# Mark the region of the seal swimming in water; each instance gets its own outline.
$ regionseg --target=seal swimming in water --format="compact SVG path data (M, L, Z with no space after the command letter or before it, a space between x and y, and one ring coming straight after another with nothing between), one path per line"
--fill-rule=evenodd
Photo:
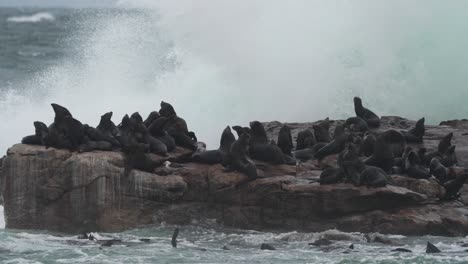
M255 163L248 157L250 141L251 136L248 133L244 132L237 140L233 142L230 148L229 154L224 162L224 166L228 168L228 170L236 170L242 173L246 174L249 180L254 180L258 177L257 170Z
M402 133L408 143L422 143L423 141L423 137L425 133L425 118L421 118L416 122L415 127L414 127L407 131L402 131Z
M354 107L356 115L356 116L361 118L365 121L366 121L369 127L374 128L378 128L380 125L380 118L374 113L370 110L366 108L363 106L361 98L357 97L354 97Z
M277 144L279 148L283 151L283 153L289 156L292 156L291 150L293 149L293 143L290 129L287 125L283 125L280 130L278 135L278 139Z
M211 150L199 152L195 152L192 156L192 161L210 164L222 164L226 159L229 154L230 148L233 142L236 140L228 125L223 131L220 141L220 147L216 150Z
M314 134L308 129L307 129L299 132L296 141L296 151L308 148L316 144Z

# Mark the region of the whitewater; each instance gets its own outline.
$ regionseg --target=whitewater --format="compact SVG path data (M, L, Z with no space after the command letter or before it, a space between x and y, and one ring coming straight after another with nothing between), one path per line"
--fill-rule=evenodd
M24 136L34 132L33 121L52 122L53 114L50 103L64 104L81 122L96 125L104 112L113 111L116 124L124 114L139 111L144 116L158 108L161 100L171 102L200 140L208 143L208 148L217 148L220 132L226 125L247 124L250 120L312 121L326 117L343 118L353 113L352 96L361 96L378 115L399 115L414 119L425 116L428 123L437 123L443 120L467 117L468 75L467 45L468 7L464 1L377 1L365 0L354 2L341 0L323 1L179 1L123 0L113 9L86 10L44 9L0 9L0 90L0 129L1 133L0 150L4 152ZM311 247L307 244L320 237L320 233L274 233L228 229L209 222L181 227L179 248L172 249L170 239L175 226L154 226L118 233L96 235L135 243L127 246L101 248L93 242L77 240L76 235L50 233L42 231L0 230L0 260L4 263L221 263L468 263L468 255L461 246L468 238L422 237L391 237L396 241L415 252L411 254L390 252L395 247L365 243L364 234L348 234L350 238L325 249ZM431 241L445 253L438 255L424 254L426 241ZM272 242L277 251L259 251L259 244ZM348 255L343 253L351 243L357 249ZM144 237L152 241L147 244L136 243ZM223 244L231 250L221 250Z

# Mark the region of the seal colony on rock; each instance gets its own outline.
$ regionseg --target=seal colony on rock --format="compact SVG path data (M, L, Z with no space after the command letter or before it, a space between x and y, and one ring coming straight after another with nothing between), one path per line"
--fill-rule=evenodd
M267 135L264 125L258 121L250 122L248 128L237 125L231 128L237 133L237 140L229 125L222 132L218 149L206 150L205 144L198 141L194 132L190 131L185 120L178 116L173 106L169 103L161 101L159 111L152 111L145 120L138 112L124 116L118 126L112 122L113 112L103 114L96 128L76 120L68 109L57 104L51 104L55 114L53 123L48 127L43 123L38 121L34 122L35 134L24 137L21 143L82 152L97 151L121 151L124 156L124 175L128 175L135 169L152 173L167 160L152 160L149 154L154 154L165 157L178 147L188 149L192 153L186 161L209 164L220 164L228 171L238 171L246 175L249 180L254 180L263 175L261 162L276 165L301 166L301 163L314 162L312 166L322 170L319 184L331 184L346 183L374 188L380 188L393 183L388 174L397 174L416 179L434 179L447 191L441 200L453 200L460 196L459 192L468 177L467 171L456 174L458 161L455 150L456 146L452 144L453 132L441 138L436 150L429 152L423 147L416 148L424 142L425 128L425 118L421 118L408 130L381 129L381 120L374 112L364 107L360 97L354 97L355 116L342 121L334 121L327 118L314 124L309 128L299 131L294 144L291 128L286 124L281 125L276 143ZM336 165L327 161L328 157L337 155ZM333 138L330 133L332 123L334 127Z

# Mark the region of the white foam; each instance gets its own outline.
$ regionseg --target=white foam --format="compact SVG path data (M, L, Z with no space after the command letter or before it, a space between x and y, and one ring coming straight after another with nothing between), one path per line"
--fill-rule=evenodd
M28 16L15 16L7 18L8 23L9 22L22 23L36 23L44 21L54 21L55 19L54 15L50 14L52 13L45 12L41 12Z

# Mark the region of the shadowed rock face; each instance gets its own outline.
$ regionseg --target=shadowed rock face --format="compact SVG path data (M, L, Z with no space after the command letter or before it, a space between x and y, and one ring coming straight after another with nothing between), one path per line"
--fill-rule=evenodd
M321 163L311 162L299 166L273 165L258 162L260 179L248 182L246 176L237 172L228 172L220 165L209 165L186 163L180 168L161 166L151 173L134 170L127 177L123 175L123 158L120 152L107 152L73 153L65 150L18 144L12 147L3 161L3 171L2 184L7 228L40 229L76 233L87 231L120 231L142 225L164 222L178 224L190 224L193 220L214 219L228 226L263 230L268 229L318 231L335 228L345 231L374 232L410 235L468 235L468 192L464 189L461 199L465 204L458 202L436 202L437 198L443 196L444 189L432 180L419 180L398 176L391 176L395 185L382 188L355 187L349 184L321 185L317 183L320 172L319 168L325 164L336 164L337 155L327 157ZM457 153L462 166L468 166L468 142L464 141L463 129L446 126L427 126L424 146L429 149L437 149L437 141L448 132L454 132L453 143L457 145ZM380 130L395 128L408 129L414 122L394 117L389 118L383 117ZM186 150L178 148L167 157L151 155L152 159L161 163L165 161L184 162L191 153ZM274 138L281 126L277 121L264 124L270 138ZM294 137L311 124L288 124ZM337 122L332 122L331 132Z

